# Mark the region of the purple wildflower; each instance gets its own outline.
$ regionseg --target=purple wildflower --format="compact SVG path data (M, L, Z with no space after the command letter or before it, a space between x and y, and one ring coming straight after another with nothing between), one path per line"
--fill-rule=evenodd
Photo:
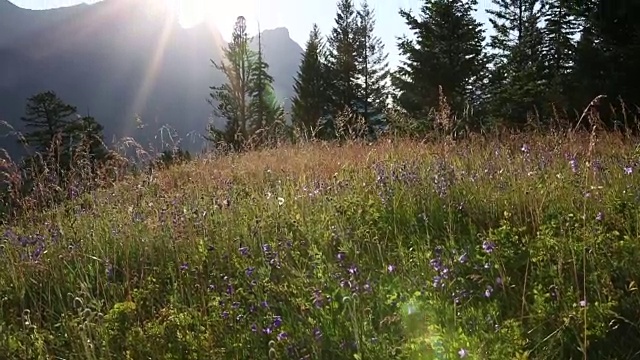
M318 328L317 327L313 329L313 333L314 337L316 340L320 340L321 339L323 335L322 331Z
M484 296L488 298L492 295L493 291L493 287L489 285L488 284L484 293Z
M248 267L245 271L246 276L248 277L252 276L253 273L255 269L255 267Z
M571 159L569 163L572 171L573 173L577 173L578 171L578 161L574 158L575 159Z
M323 302L322 292L319 290L315 290L313 296L313 303L316 308L319 308L323 306L324 300Z
M272 259L269 262L270 266L274 267L278 269L281 268L281 263L277 257Z
M482 245L483 250L488 254L490 254L494 251L495 247L495 243L494 242L485 240Z
M435 271L441 271L443 267L442 262L440 259L437 258L435 259L430 260L430 264Z
M281 316L275 316L272 324L274 328L277 328L281 326L282 324L282 320Z
M592 164L592 168L595 173L602 171L603 167L601 162L598 160L594 160Z
M349 267L348 271L350 274L354 275L358 272L358 268L354 265L353 265Z
M439 288L444 287L444 284L442 282L442 277L438 275L435 275L433 279L433 285L435 288Z

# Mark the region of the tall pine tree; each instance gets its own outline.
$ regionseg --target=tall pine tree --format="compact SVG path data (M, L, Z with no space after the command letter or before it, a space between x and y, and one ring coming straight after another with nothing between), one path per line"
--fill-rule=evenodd
M489 90L491 114L495 121L508 122L513 125L523 124L528 121L530 114L540 110L545 103L546 97L545 67L543 49L543 33L540 25L543 15L543 5L541 0L493 0L496 9L487 10L490 16L490 22L495 32L490 39L490 44L493 59Z
M51 178L54 186L61 186L64 182L64 174L70 164L66 149L70 141L69 128L73 123L76 112L76 107L65 103L52 91L46 91L32 96L27 100L26 113L21 119L29 131L19 140L22 144L30 146L38 153L24 159L24 167L28 176L34 178L40 175L46 169L51 169L56 176ZM28 178L27 183L31 182Z
M388 54L384 52L384 45L379 37L374 34L376 21L375 20L375 10L369 6L367 0L364 0L360 8L357 12L357 33L358 49L356 61L357 67L357 80L361 85L360 92L358 98L362 108L360 111L364 117L369 128L369 132L373 134L377 128L383 125L382 114L387 105L389 99L388 84L389 75Z
M249 44L246 27L246 19L240 15L235 23L231 42L224 51L224 60L219 64L211 60L215 68L223 72L228 81L220 86L212 86L209 102L214 108L214 114L228 121L224 130L217 129L213 124L209 124L207 139L213 142L222 142L228 144L235 150L239 150L245 147L250 135L250 111L249 106L251 101L252 89L251 85L252 71L255 55L249 48Z
M637 15L640 11L640 3L635 1L587 0L574 3L582 23L581 38L575 64L574 81L581 83L582 87L575 90L578 106L583 107L597 95L608 95L609 106L602 106L601 118L607 122L630 120L629 118L640 117L640 110L636 107L640 105L640 89L637 85L637 79L640 75L640 19ZM623 113L620 100L626 104L625 117L619 115ZM630 109L635 114L629 114ZM609 113L610 108L613 112Z
M321 137L325 135L319 129L322 122L328 114L329 98L329 94L327 86L327 66L323 62L324 55L324 50L320 32L317 24L314 24L308 38L303 56L294 83L294 95L292 98L292 123L299 133L307 139L317 136Z
M250 89L249 93L251 97L250 105L250 120L249 131L258 146L265 144L266 142L275 140L278 122L282 120L284 111L281 106L277 101L273 87L273 78L268 71L269 65L264 61L261 37L260 31L258 29L258 50L256 58L252 64L250 79Z
M401 9L400 14L415 36L415 41L405 36L401 38L398 44L400 53L405 58L393 76L393 83L399 93L398 104L410 114L415 116L424 115L431 109L439 105L439 86L456 113L461 113L468 102L476 98L477 83L485 65L485 58L483 52L483 42L484 38L482 24L473 17L474 8L478 3L474 0L424 0L419 19L407 11Z
M63 185L67 179L69 171L77 165L76 161L83 160L92 170L96 170L100 162L106 160L109 153L103 142L103 127L92 116L79 117L74 106L67 104L52 91L46 91L35 95L29 98L26 107L26 113L22 120L28 130L20 141L34 148L41 155L28 157L25 161L27 173L37 177L44 169L54 170L56 177L57 185Z
M571 71L575 57L575 44L574 37L578 30L578 25L577 20L571 9L571 0L547 0L544 19L545 25L543 30L544 34L544 54L546 65L545 70L546 74L545 79L547 82L547 94L548 102L554 105L558 111L563 111L569 110L569 97L571 90Z
M331 70L330 74L332 87L328 90L331 95L332 120L335 119L338 114L345 110L349 110L353 111L357 102L360 91L360 85L356 81L357 76L358 40L358 32L357 25L356 10L352 0L339 0L337 12L335 20L335 24L328 39L328 44L329 50L327 56L328 64ZM347 127L355 125L351 123L346 123L342 125ZM347 129L336 129L339 133ZM328 127L335 127L335 122Z
M47 154L52 150L54 159L60 156L59 148L68 140L67 127L73 123L75 115L77 111L76 107L65 103L52 91L46 91L32 96L27 100L26 115L20 119L25 123L25 127L29 130L20 141L23 144L28 145L43 154Z
M576 46L575 53L575 61L572 67L570 85L571 89L570 98L571 107L580 111L593 99L599 95L603 94L607 94L609 78L607 69L611 66L608 60L608 54L602 40L599 36L589 24L583 24Z

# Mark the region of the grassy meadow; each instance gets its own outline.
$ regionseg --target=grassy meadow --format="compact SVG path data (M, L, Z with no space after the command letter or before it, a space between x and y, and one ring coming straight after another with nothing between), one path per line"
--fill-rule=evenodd
M604 134L475 137L458 141L422 142L391 138L372 143L294 145L216 158L205 158L124 180L113 186L81 196L52 210L33 212L4 227L0 251L0 357L10 359L576 359L640 359L640 173L640 149L634 139Z

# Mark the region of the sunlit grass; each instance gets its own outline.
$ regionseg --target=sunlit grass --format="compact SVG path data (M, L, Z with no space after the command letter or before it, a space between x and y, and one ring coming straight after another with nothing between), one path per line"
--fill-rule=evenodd
M199 160L123 181L114 186L86 194L52 211L28 214L6 229L0 255L4 265L0 271L0 352L10 358L125 359L285 358L296 359L422 359L457 358L509 359L529 353L535 359L581 358L586 331L589 358L631 359L640 348L637 285L640 259L637 160L634 141L604 133L593 146L587 136L525 136L506 139L480 138L432 143L387 138L372 144L354 142L342 145L315 143Z

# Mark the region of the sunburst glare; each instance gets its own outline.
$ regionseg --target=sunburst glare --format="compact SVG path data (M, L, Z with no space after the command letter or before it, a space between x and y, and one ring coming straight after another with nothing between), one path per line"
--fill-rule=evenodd
M255 15L256 0L250 0L217 1L211 0L164 0L167 5L178 18L179 23L185 28L195 26L205 21L215 23L223 26L230 22L234 22L238 15L242 15L249 19Z

